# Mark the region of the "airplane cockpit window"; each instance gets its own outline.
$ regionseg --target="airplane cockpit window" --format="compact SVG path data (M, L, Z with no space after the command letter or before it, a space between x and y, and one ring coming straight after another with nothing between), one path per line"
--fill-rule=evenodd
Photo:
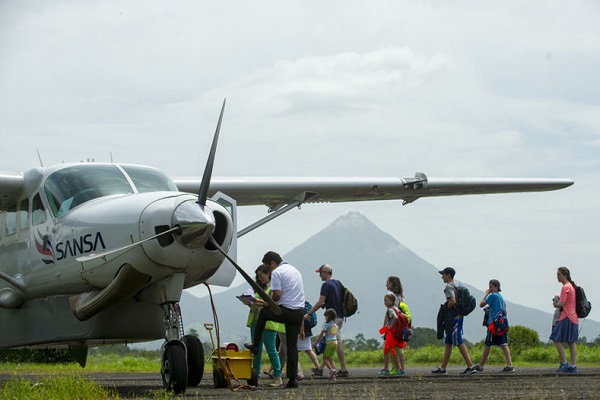
M47 222L47 215L39 193L34 196L32 203L32 225L35 226Z
M133 189L127 179L119 169L113 165L78 165L59 170L51 174L46 180L44 188L52 212L55 217L60 217L77 206L91 200L99 197L117 194L133 194Z
M6 234L8 235L12 235L16 233L17 227L17 207L16 205L12 205L7 208L6 219Z
M132 166L121 166L131 179L139 193L162 191L178 191L177 187L171 179L160 171L155 169Z
M23 230L28 229L28 225L29 221L28 222L29 214L29 199L25 199L20 203L19 208L19 222L20 230Z

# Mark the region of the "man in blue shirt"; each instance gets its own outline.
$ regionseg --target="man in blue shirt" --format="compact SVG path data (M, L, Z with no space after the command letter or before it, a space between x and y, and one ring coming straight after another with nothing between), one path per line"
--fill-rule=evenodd
M306 321L312 313L313 314L321 308L330 309L335 309L337 317L335 321L338 327L337 336L338 345L337 352L341 367L337 374L338 377L348 377L349 375L346 365L344 348L341 336L341 331L344 321L344 317L342 306L342 285L338 280L332 279L333 269L329 264L324 264L316 270L323 282L320 292L320 297L313 307L304 317ZM312 370L317 375L322 375L322 369L317 368Z

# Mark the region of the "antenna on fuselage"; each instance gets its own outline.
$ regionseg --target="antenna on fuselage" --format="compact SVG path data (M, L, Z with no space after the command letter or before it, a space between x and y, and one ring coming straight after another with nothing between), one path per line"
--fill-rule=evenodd
M40 163L40 167L44 168L42 167L44 167L40 153L39 148L36 148L37 154L38 154L38 158Z
M111 151L110 153L110 157L111 163L113 163L114 165L113 155Z

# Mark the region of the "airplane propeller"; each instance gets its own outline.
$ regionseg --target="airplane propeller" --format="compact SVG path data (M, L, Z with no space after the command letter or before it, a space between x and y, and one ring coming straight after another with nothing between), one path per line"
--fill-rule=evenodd
M206 165L198 194L198 198L197 202L203 210L206 205L206 202L212 174L218 141L222 121L226 102L226 97L223 102L217 126L211 147L210 153ZM210 237L210 241L220 253L224 255L242 276L259 295L269 306L275 314L279 315L282 312L280 308L270 296L231 258L229 256L219 245L212 235Z
M197 203L202 207L206 206L206 201L208 196L208 192L213 169L214 162L220 130L225 107L226 103L226 97L223 102L215 134L213 140L208 160L207 161L203 176L199 190Z

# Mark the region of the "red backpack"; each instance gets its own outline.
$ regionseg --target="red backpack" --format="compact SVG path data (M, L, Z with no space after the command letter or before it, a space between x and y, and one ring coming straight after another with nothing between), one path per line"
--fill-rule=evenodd
M393 307L397 317L397 323L392 327L392 331L393 337L397 340L406 341L410 340L410 337L412 334L411 326L407 316L399 309L397 307Z

